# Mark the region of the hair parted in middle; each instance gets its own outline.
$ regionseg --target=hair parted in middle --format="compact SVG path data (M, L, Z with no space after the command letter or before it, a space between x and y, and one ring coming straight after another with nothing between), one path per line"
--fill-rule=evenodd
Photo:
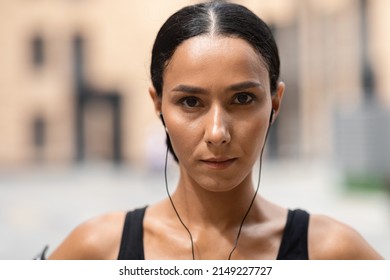
M152 49L151 68L150 67L152 84L158 96L162 98L163 92L163 78L164 72L172 57L176 49L185 41L196 36L207 35L223 36L243 39L251 45L265 63L269 74L271 95L276 91L280 70L280 63L278 49L274 38L270 29L267 24L251 11L242 5L221 1L211 1L188 6L181 9L168 18L159 31L157 35ZM176 161L178 162L168 136L167 141L168 148Z

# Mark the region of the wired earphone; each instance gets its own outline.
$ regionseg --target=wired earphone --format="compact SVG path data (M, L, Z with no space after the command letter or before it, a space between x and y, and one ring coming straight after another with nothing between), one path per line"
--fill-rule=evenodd
M239 238L245 221L253 205L259 190L260 184L262 165L262 161L263 153L268 136L273 119L274 113L274 109L272 108L269 120L269 124L267 129L264 143L260 153L258 180L256 189L253 197L252 198L248 208L246 212L241 221L237 235L232 249L230 252L227 260L231 260L231 258L238 245ZM164 170L165 186L167 194L174 211L176 214L180 222L187 232L188 232L191 244L192 258L195 261L195 256L194 243L192 235L189 229L185 224L181 218L177 210L170 194L168 186L167 173L168 151L169 151L168 142L166 151L165 160ZM169 139L168 131L162 114L160 111L160 118L162 122L166 132L167 139Z

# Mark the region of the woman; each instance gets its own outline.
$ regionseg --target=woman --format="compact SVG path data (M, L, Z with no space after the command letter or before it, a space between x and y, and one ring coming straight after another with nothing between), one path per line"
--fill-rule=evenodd
M49 258L54 259L315 259L377 259L381 258L356 231L326 216L311 215L301 210L292 211L272 203L257 194L260 178L255 187L251 179L253 166L260 160L270 127L278 115L285 88L284 84L279 81L279 58L276 43L267 25L250 11L239 5L216 1L186 7L171 16L159 31L152 52L151 74L153 86L149 90L157 114L161 119L166 130L168 147L179 165L180 177L174 193L166 199L154 205L127 213L111 213L85 223L76 228Z

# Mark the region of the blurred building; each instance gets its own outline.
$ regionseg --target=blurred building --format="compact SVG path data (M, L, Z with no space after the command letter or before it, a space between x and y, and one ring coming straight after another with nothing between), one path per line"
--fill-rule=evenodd
M154 160L148 153L148 137L159 137L163 140L164 134L155 114L148 94L150 53L155 35L167 17L182 6L200 1L88 0L1 0L0 8L0 168L9 168L37 164L69 164L86 161L109 161L144 165ZM264 19L274 30L280 49L282 65L282 77L287 86L282 112L272 132L269 153L276 158L332 158L350 140L342 125L335 125L335 120L349 127L345 112L358 112L369 103L386 112L390 106L390 58L390 40L387 34L390 27L390 2L385 0L272 0L241 0L236 2L245 5ZM335 141L339 133L347 135Z

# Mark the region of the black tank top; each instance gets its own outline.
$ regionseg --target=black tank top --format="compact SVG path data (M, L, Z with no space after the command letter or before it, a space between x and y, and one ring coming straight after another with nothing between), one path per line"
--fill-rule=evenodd
M280 247L277 256L277 260L308 260L308 234L309 214L305 211L298 209L294 210L289 210L285 227ZM126 214L118 258L120 260L144 260L143 233L143 220L146 208L146 207L131 211Z

